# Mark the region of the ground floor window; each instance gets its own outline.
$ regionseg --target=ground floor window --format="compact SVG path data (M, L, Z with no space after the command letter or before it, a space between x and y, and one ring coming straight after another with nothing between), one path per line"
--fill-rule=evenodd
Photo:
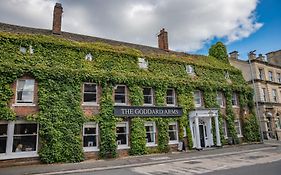
M118 149L127 148L128 146L128 122L119 122L121 123L117 123L116 130L116 137L118 148Z
M156 145L156 129L155 122L147 122L145 123L146 135L146 142L147 144L145 145L150 146Z
M221 128L222 126L222 131L225 138L228 138L227 130L227 126L226 121L224 118L222 121Z
M242 136L241 125L240 120L235 120L235 127L237 134L238 137L244 137Z
M169 137L169 144L174 144L178 143L178 133L177 122L170 122L169 125L169 131L168 129Z
M24 121L12 121L10 122L0 122L0 154L3 154L0 159L3 158L3 159L8 158L14 158L27 157L35 155L37 150L38 140L38 124L36 123L32 123Z
M86 123L85 125L84 123L83 130L83 146L85 151L92 151L97 150L98 146L98 125L95 123Z

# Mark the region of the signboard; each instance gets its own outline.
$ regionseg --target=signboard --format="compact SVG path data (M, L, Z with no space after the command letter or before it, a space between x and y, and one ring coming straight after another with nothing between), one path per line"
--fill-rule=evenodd
M134 117L138 116L139 117L179 117L183 115L183 111L182 108L178 107L166 107L140 106L115 106L114 109L114 114L115 116Z

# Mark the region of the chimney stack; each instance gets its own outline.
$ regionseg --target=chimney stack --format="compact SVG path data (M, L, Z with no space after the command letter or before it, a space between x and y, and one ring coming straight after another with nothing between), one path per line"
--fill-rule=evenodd
M230 58L238 59L239 55L238 51L234 51L230 53L229 52Z
M166 51L169 51L168 44L168 35L167 30L166 32L164 28L163 27L160 31L159 35L158 36L158 46L161 50L162 49Z
M52 30L53 34L57 34L60 35L61 33L61 27L62 17L63 9L61 3L56 3L55 8L54 6L53 17L53 26Z
M256 50L249 52L248 55L249 60L253 60L256 59L256 54L254 53L255 51Z

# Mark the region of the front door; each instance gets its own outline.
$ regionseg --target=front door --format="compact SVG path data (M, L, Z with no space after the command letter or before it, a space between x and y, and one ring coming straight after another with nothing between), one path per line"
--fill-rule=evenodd
M205 129L204 125L199 125L200 140L201 147L205 147Z

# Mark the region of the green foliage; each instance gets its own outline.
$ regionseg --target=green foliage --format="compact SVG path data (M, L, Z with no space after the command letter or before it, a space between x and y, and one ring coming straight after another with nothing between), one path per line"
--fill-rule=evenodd
M131 120L131 135L130 139L131 143L130 146L131 144L130 154L133 155L142 155L147 153L146 142L146 132L143 119L136 117Z
M256 116L253 114L251 114L244 119L243 132L244 139L249 142L256 142L260 141L260 135L258 122Z
M212 56L216 58L225 62L228 62L228 55L227 50L225 46L222 42L217 42L216 44L212 45L210 49L209 50L209 56Z
M156 125L158 129L158 150L161 152L169 152L170 148L168 144L169 142L169 132L168 134L169 127L169 120L164 118L159 118L157 121Z

